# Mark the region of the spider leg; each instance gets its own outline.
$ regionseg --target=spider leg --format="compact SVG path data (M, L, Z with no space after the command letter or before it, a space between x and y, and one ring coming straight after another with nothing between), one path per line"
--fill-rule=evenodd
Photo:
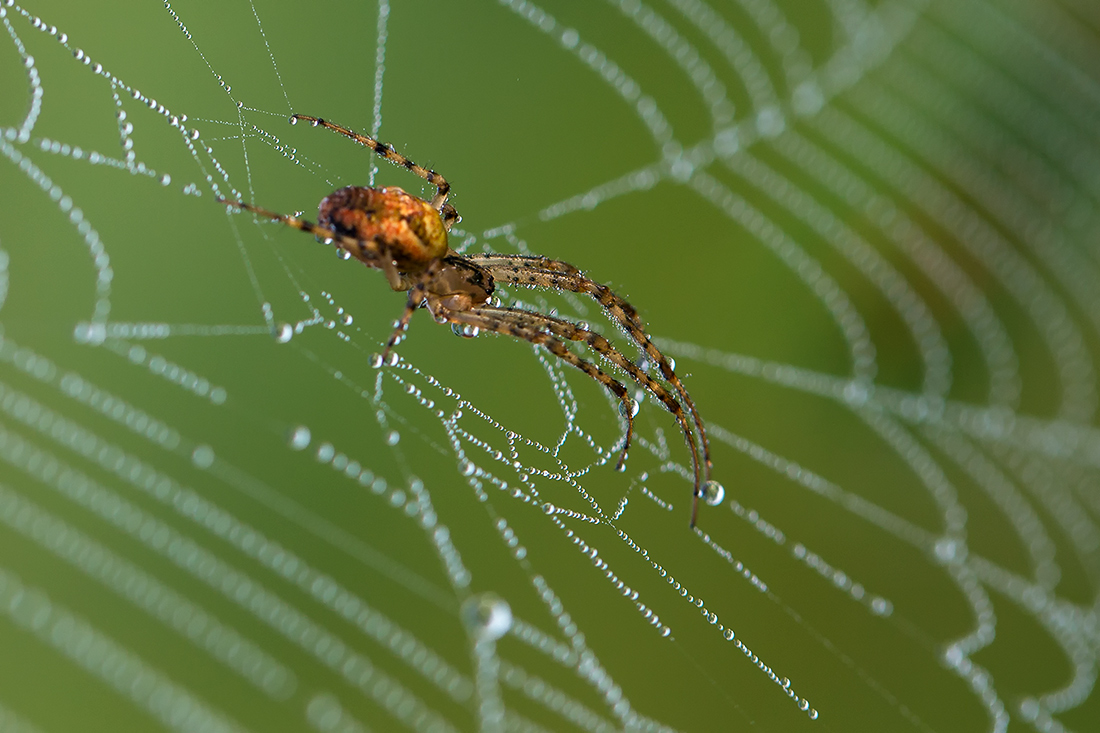
M437 317L441 316L451 323L475 326L482 330L504 334L542 346L552 354L583 372L601 384L621 402L627 423L627 429L616 469L621 470L625 463L633 435L634 406L626 388L622 384L592 363L574 354L561 340L540 327L540 321L527 311L495 308L474 308L467 310L451 310L429 298L429 307Z
M384 264L389 261L375 241L367 240L360 240L314 224L306 220L293 216L278 214L253 205L217 197L216 202L249 212L311 234L321 239L331 243L372 267L385 269Z
M709 452L709 443L702 420L686 389L675 373L669 361L649 338L639 315L630 304L607 287L584 276L579 269L567 263L539 256L496 254L473 254L466 256L470 261L486 269L495 280L530 287L541 287L587 294L594 298L607 313L624 328L651 361L657 364L664 378L674 387L691 414L702 444L706 476L709 481L712 464ZM696 493L702 484L697 480Z
M682 406L666 388L618 350L602 335L583 328L573 322L539 313L511 308L475 308L472 312L491 315L504 313L513 318L521 318L558 338L582 342L622 369L640 386L646 389L664 404L680 425L692 455L696 486L700 485L699 454L691 424ZM693 526L699 493L695 492L693 504Z
M421 305L427 295L429 283L435 278L441 266L440 260L435 260L420 276L415 285L410 289L405 309L402 316L398 321L392 334L387 343L382 355L383 361L387 359L392 348L400 341L402 336L407 330L409 322L413 314Z
M453 224L461 220L461 218L454 206L448 203L444 203L440 210L441 215L445 228L449 232Z
M435 186L437 191L430 204L440 212L448 229L452 223L459 218L453 206L445 203L451 186L442 175L418 165L393 149L390 145L378 141L368 136L357 133L349 129L317 117L299 114L295 114L290 117L291 124L295 124L299 120L305 120L316 126L327 128L343 135L369 148L381 157L405 168Z

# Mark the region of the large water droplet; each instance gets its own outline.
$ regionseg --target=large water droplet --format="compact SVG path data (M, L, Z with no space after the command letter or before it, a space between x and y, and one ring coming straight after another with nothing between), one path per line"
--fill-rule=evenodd
M382 355L378 353L375 353L370 356L369 364L370 362L371 367L376 369L381 367L383 364L383 359Z
M456 324L452 324L452 331L457 335L464 338L473 338L479 335L480 331L478 327L467 324Z
M308 427L304 426L297 426L291 432L288 441L289 446L294 450L302 450L309 446L311 438L311 433Z
M277 325L274 334L275 341L280 344L289 342L293 336L294 330L290 324L285 322Z
M192 451L192 464L201 469L206 469L213 465L215 458L215 454L212 448L207 445L199 445Z
M506 601L493 593L484 593L472 596L462 603L460 614L463 622L472 634L484 641L495 641L508 632L512 625L513 619L510 607Z
M640 404L636 401L632 401L624 402L620 401L619 406L619 413L625 417L630 417L632 418L636 416L640 410Z
M701 487L701 495L704 501L710 506L717 506L723 501L725 494L725 490L722 484L714 480L707 480Z
M391 430L386 434L385 439L386 445L393 446L397 445L400 440L400 433L394 430Z

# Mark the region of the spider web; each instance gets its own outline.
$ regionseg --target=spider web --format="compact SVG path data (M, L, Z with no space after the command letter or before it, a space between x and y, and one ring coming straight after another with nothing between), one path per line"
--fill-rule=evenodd
M0 290L0 730L716 730L1090 730L1097 718L1100 434L1094 428L1100 327L1097 202L1100 198L1100 17L1088 2L666 0L662 1L315 4L292 9L258 0L209 6L189 0L97 7L3 2ZM335 134L285 123L291 112L314 114L375 134L450 179L462 221L451 234L456 250L540 253L576 264L632 301L686 383L706 422L725 502L701 510L698 531L690 531L691 463L674 418L644 394L626 472L613 471L625 422L600 386L527 343L486 335L462 339L418 313L393 365L374 360L404 302L381 278L300 234L215 205L221 195L293 214L347 183L426 187ZM504 300L617 332L591 300L508 288Z

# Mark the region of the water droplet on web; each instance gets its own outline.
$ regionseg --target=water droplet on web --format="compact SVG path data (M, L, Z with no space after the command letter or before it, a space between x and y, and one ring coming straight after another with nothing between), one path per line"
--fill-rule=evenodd
M290 118L289 116L289 123L292 125L296 125L299 119L295 116L291 116Z
M286 343L290 341L294 333L293 327L288 323L283 322L278 325L275 330L274 336L277 343Z
M472 596L462 603L460 614L463 622L472 634L482 640L489 641L494 641L500 638L508 632L512 625L513 619L510 607L505 600L492 593L484 593Z
M579 330L585 331L589 331L590 327L588 323L584 321L578 321L576 325Z
M353 317L349 314L344 313L340 319L342 324L346 326L351 325L353 321Z
M400 433L394 430L392 430L387 433L385 437L385 441L388 446L395 446L399 443L400 439Z
M308 427L304 426L297 426L291 432L288 441L289 447L294 450L302 450L309 446L311 438L311 433Z
M462 476L468 477L474 474L476 470L475 466L472 462L468 460L464 460L460 465L460 472Z
M336 250L338 258L345 261L351 258L352 255L349 251L342 248L337 248ZM331 243L331 240L326 240L326 243Z
M381 367L383 364L383 359L382 355L378 353L375 353L370 356L370 362L371 367L376 369Z
M452 331L457 335L464 338L473 338L479 335L480 331L478 327L467 324L461 324L463 325L457 324L452 324Z
M636 417L640 410L640 404L636 399L625 403L620 400L619 407L619 413L625 417Z
M672 371L675 371L676 367L676 362L674 358L668 357L667 356L666 360L668 364Z
M557 511L556 506L549 502L545 502L542 506L543 511L548 515L554 515Z
M213 464L215 457L213 449L207 445L199 445L192 451L192 464L201 469L207 469Z
M717 506L723 501L725 494L725 490L722 484L714 480L708 480L701 485L701 496L706 503L711 506Z
M729 641L731 641L735 638L735 634L732 629L727 628L723 633L724 637Z

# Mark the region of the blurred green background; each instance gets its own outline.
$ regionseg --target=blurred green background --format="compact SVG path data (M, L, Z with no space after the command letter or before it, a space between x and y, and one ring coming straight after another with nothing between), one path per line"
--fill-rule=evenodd
M1099 439L1094 427L1100 318L1097 230L1100 15L1086 2L753 1L385 3L125 2L110 6L49 0L6 7L0 55L0 294L0 730L813 730L858 731L1089 730L1096 725ZM292 112L317 115L370 133L378 106L383 140L449 179L462 220L451 234L457 250L539 253L575 264L631 301L671 357L707 424L724 503L702 508L698 532L689 529L691 463L675 419L650 397L643 400L626 472L612 470L623 421L599 385L525 343L488 335L464 340L417 312L395 367L371 368L405 301L382 277L300 233L224 211L217 194L308 217L334 187L375 181L425 195L431 188L338 135L286 122ZM618 332L591 300L505 288L504 299Z

